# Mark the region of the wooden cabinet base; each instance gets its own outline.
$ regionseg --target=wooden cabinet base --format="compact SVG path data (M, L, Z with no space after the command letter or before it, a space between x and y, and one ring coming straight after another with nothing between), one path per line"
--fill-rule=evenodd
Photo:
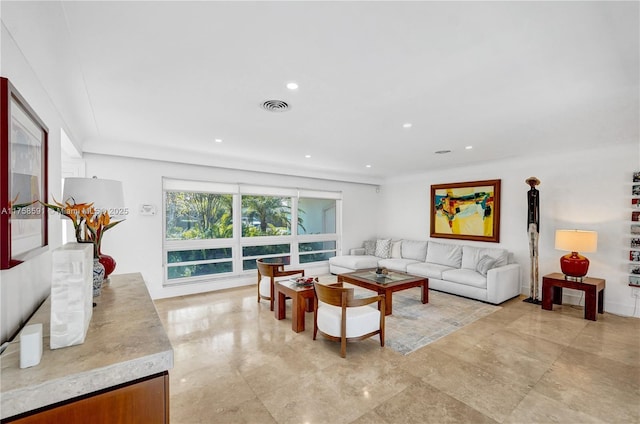
M169 376L167 371L153 376L70 400L61 404L54 405L24 414L6 419L1 423L14 423L25 424L48 423L83 424L87 423L98 424L128 424L132 423L169 424Z

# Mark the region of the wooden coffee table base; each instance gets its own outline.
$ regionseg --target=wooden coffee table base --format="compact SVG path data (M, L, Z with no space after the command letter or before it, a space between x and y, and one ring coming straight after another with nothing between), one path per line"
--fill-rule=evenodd
M422 287L421 294L421 300L423 304L427 304L429 299L429 292L428 279L423 277L413 276L406 274L409 278L403 281L390 282L386 284L378 283L352 275L357 273L338 274L338 281L356 285L376 292L381 295L385 294L385 315L392 315L392 293L398 291L404 290L415 287ZM403 274L405 273L395 272L397 274Z

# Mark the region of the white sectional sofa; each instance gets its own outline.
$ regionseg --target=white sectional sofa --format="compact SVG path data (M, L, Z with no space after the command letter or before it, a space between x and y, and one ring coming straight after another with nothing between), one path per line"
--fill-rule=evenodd
M365 242L365 247L351 250L349 255L337 256L329 259L330 272L335 275L369 268L384 267L390 270L400 271L429 278L429 288L494 304L501 303L520 294L520 265L514 262L506 249L478 247L430 241L408 240L377 240Z

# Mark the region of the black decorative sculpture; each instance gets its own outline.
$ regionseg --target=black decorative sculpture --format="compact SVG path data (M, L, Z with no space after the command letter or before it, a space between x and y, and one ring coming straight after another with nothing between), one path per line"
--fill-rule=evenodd
M523 301L536 304L542 303L539 299L538 251L538 245L540 222L539 205L540 201L539 191L535 188L540 184L540 180L535 177L529 177L525 182L531 187L527 194L528 209L527 224L527 228L529 241L530 259L530 297Z

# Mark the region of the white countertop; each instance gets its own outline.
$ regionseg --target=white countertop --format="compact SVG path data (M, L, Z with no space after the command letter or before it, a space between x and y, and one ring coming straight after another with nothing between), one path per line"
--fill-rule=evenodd
M173 366L173 350L142 277L139 273L118 275L111 275L109 284L103 285L101 295L93 300L98 304L94 309L84 344L51 350L49 344L50 298L44 302L27 324L43 323L43 353L41 363L31 368L20 369L19 335L0 357L1 366L0 385L0 418L2 419L106 388L170 370Z

